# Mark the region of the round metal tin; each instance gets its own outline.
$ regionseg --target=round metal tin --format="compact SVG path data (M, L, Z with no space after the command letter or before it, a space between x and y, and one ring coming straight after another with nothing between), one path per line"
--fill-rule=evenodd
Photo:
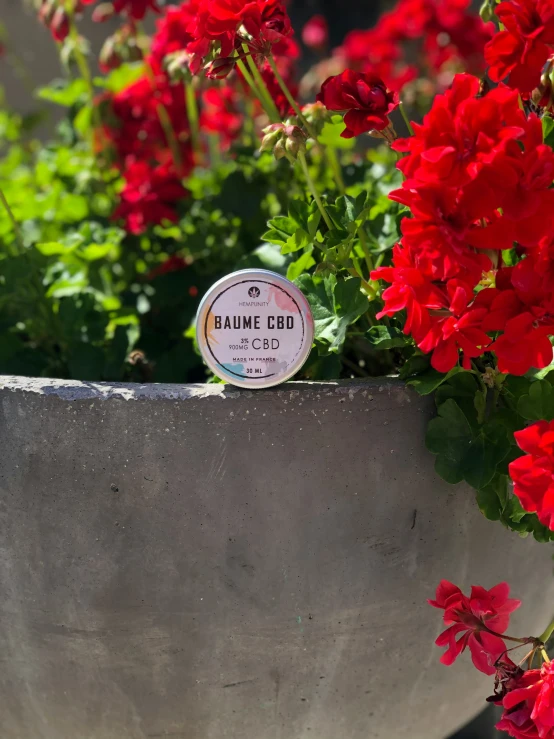
M197 341L204 360L214 374L233 385L249 388L266 388L280 384L294 376L304 364L312 347L314 335L314 325L310 306L302 292L291 282L277 273L261 269L246 269L228 275L213 285L203 298L198 310L196 322Z

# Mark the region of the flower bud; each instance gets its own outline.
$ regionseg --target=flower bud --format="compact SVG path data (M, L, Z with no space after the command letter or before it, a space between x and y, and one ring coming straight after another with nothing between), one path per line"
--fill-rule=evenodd
M55 0L42 0L42 2L38 14L38 18L41 23L49 27L52 21L57 6Z
M326 107L320 102L315 102L304 106L302 110L303 115L306 120L315 130L318 135L321 133L325 123L330 122L332 118L332 115Z
M98 5L94 10L92 14L92 20L95 22L103 22L112 18L115 13L115 9L112 3L108 2L105 2Z
M206 69L206 76L212 79L224 79L234 70L236 62L236 58L228 57L220 57L211 62Z
M285 146L285 142L283 138L279 138L273 149L273 153L276 160L279 160L287 156L287 152Z
M261 144L260 151L269 151L273 150L277 142L281 138L282 132L282 124L272 124L263 129L264 137Z
M495 13L491 4L490 0L484 0L481 6L479 13L482 19L485 23L494 20Z
M55 11L50 24L50 30L54 39L58 42L63 42L69 34L69 17L63 6L59 6Z
M293 123L288 122L286 123L275 123L263 129L264 136L260 151L267 151L272 150L276 159L280 159L286 156L291 162L295 161L299 153L305 152L307 136L301 128Z
M180 51L165 55L163 63L164 67L170 79L173 81L189 82L191 80L190 63L190 55L185 51Z
M103 45L99 55L99 61L101 69L106 71L116 69L124 62L118 48L115 37L112 36L107 38Z

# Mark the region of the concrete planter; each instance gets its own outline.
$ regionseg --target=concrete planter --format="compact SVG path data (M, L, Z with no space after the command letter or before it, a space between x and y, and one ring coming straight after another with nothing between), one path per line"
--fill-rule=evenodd
M2 452L0 456L0 736L4 739L135 739L170 737L184 739L441 739L480 710L490 680L480 678L465 656L457 668L442 668L434 643L440 616L424 603L443 576L467 588L473 581L489 587L506 577L526 605L513 619L515 633L542 631L551 614L554 586L550 548L519 538L482 518L468 489L444 485L433 473L433 459L424 447L424 431L433 406L395 382L296 384L254 393L215 386L133 386L5 378L0 383Z

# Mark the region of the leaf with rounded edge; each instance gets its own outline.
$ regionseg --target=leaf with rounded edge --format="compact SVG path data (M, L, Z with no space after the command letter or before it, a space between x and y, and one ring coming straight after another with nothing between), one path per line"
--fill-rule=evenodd
M518 402L517 409L518 413L524 418L528 420L545 420L549 421L554 420L554 389L548 381L544 380L539 380L532 383L527 394L520 397Z
M439 372L432 368L423 373L418 375L407 381L407 383L411 386L421 395L427 395L431 393L450 378L459 373L464 371L462 367L456 366L446 374Z
M302 275L294 282L306 296L311 307L315 326L315 340L320 346L320 353L339 353L344 343L348 326L355 322L369 308L369 302L367 298L361 291L361 282L358 277L340 281L332 274L327 276L322 280L316 280L310 275Z

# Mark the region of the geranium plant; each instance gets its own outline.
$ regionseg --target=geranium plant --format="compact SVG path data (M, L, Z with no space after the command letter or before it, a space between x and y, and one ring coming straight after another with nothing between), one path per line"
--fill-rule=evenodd
M316 329L314 349L299 378L314 380L396 374L422 395L434 394L438 413L429 426L426 445L436 457L436 472L450 483L468 482L485 517L545 543L554 538L554 118L554 3L550 0L484 0L480 17L472 13L469 0L401 0L369 30L354 30L328 55L328 23L318 15L302 30L303 43L321 58L299 77L300 46L283 0L192 0L165 6L155 0L40 0L37 14L59 47L65 78L37 91L38 98L67 109L53 142L42 147L29 136L34 119L1 112L0 215L0 368L1 372L83 379L187 382L207 379L194 344L193 317L204 291L219 277L238 268L261 266L283 273L300 287L312 306ZM468 645L478 668L499 675L499 699L507 711L499 727L517 737L554 737L551 697L553 673L543 648L549 634L519 641L532 647L526 670L510 658L500 637L517 602L508 600L506 588L476 589L468 599L446 582L434 602L453 626L439 639L449 663ZM117 16L120 28L103 43L97 74L78 24L85 11L98 23ZM143 18L156 20L154 34L144 32ZM5 63L17 57L5 38ZM513 715L524 702L522 725ZM533 669L534 657L546 663Z

